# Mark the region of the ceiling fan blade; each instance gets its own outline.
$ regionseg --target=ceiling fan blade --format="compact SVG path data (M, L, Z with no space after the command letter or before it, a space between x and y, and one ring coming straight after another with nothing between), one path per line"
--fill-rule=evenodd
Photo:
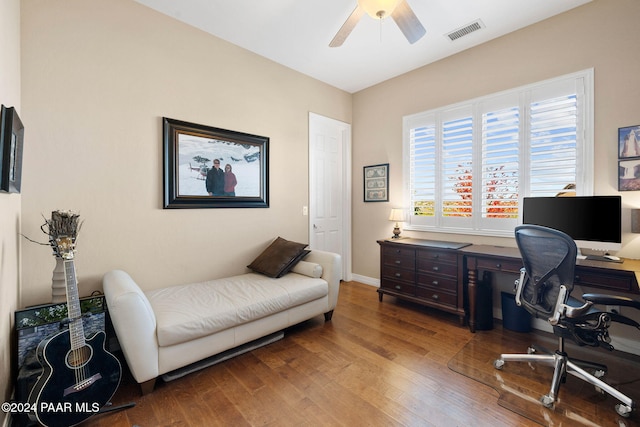
M406 0L401 0L391 14L391 16L405 36L411 45L413 44L425 35L426 31L421 23L410 7Z
M358 4L354 10L339 30L330 43L328 47L338 47L342 45L353 29L360 20L363 14L364 14L364 10Z

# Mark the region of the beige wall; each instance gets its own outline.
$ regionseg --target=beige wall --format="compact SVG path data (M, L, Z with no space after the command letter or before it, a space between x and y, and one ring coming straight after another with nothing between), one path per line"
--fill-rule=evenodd
M0 193L0 383L1 387L0 394L3 402L8 401L11 395L12 376L11 363L13 312L19 304L20 260L20 242L19 237L20 227L21 195L17 194ZM6 106L14 106L19 115L21 114L20 83L20 0L1 0L0 5L0 61L0 102ZM3 411L0 415L0 425L4 424L6 415Z
M375 239L391 237L392 225L387 219L391 207L402 207L402 116L411 114L589 68L595 68L595 194L617 194L617 128L640 124L640 110L637 103L640 98L640 56L636 54L640 39L640 32L636 31L640 10L640 3L636 0L596 0L591 3L391 80L354 94L353 103L353 181L354 219L353 226L353 270L355 274L374 279L379 279L379 249ZM390 162L390 203L362 203L362 167L366 165ZM640 208L640 192L622 192L623 207L623 250L618 254L631 258L640 258L640 237L630 233L630 208ZM405 231L403 235L417 237L515 246L514 239Z
M24 0L22 14L23 95L24 121L30 138L25 150L25 173L23 181L23 232L34 240L47 241L39 227L54 209L74 209L84 221L78 241L76 264L81 296L100 288L103 274L113 268L125 269L146 289L246 272L245 267L275 236L308 242L308 217L302 216L302 207L308 204L308 111L351 123L351 95L293 71L156 12L130 0ZM206 209L162 210L162 148L161 117L165 117L270 137L270 209ZM49 247L23 243L24 304L41 303L51 299L50 283L54 262Z

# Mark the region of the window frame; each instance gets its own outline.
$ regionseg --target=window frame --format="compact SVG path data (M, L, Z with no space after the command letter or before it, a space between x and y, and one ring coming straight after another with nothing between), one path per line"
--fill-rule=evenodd
M594 86L594 71L592 68L488 95L403 117L403 202L408 211L407 220L404 225L405 230L507 237L513 237L513 228L522 222L522 198L530 195L530 178L526 172L530 162L531 147L529 121L530 107L534 99L549 99L559 96L566 96L567 87L574 85L576 100L578 107L576 138L576 195L583 196L593 195L594 183L594 116L593 112ZM521 119L519 125L519 168L521 172L518 178L518 218L482 218L481 198L482 194L482 117L487 105L500 105L504 99L518 99L518 106ZM443 196L442 172L443 162L443 145L441 136L443 117L455 117L455 111L469 111L473 121L472 148L473 152L472 165L472 186L473 214L466 218L452 218L441 215L438 208L442 206ZM412 128L435 125L435 216L414 216L411 207L411 139Z

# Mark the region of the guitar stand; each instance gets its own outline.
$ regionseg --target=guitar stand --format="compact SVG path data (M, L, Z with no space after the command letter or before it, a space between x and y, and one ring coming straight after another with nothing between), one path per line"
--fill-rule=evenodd
M131 402L124 404L113 406L112 402L108 402L107 404L98 411L96 415L122 410L131 408L135 406L136 404L135 402Z
M135 402L131 402L124 404L114 406L111 402L107 402L98 412L93 415L93 416L97 416L117 411L128 409L133 407L137 404Z

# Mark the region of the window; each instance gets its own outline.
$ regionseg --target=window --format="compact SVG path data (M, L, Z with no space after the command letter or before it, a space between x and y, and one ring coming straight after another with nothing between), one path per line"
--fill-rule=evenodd
M526 196L555 196L561 194L591 195L593 190L593 133L592 129L593 69L433 110L404 117L403 122L405 204L411 211L405 229L492 235L511 235L515 226L520 222L522 198Z

